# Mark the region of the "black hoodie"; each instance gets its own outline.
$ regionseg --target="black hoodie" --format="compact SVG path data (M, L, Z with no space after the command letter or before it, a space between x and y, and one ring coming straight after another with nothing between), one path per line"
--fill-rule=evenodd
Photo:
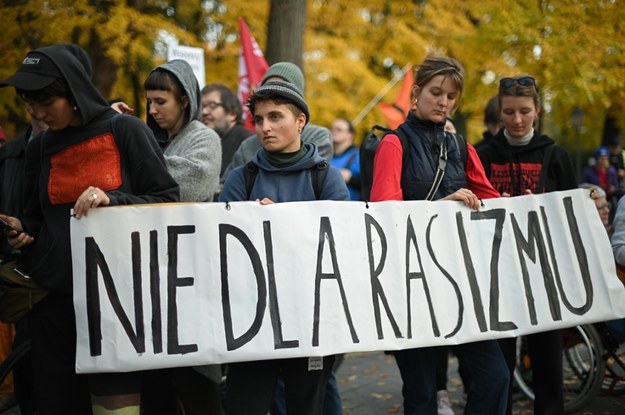
M549 137L535 133L531 140L528 144L520 146L511 146L504 135L503 128L497 135L490 140L488 144L477 151L487 176L495 189L501 193L507 193L513 196L524 195L528 188L533 193L540 193L573 189L577 187L574 171L568 154L565 149L559 146ZM543 166L546 149L552 145L554 146L547 165L547 175L544 189L536 189Z
M49 130L31 140L26 149L25 186L25 213L22 221L26 231L36 239L27 250L27 272L41 284L53 290L70 293L72 289L72 269L69 225L70 221L70 212L76 200L87 187L94 186L105 191L112 205L169 202L179 200L178 185L168 172L160 149L150 129L138 118L123 115L117 116L91 82L84 65L66 45L54 45L35 50L51 58L68 84L73 98L71 103L76 106L81 119L80 125L67 127L56 131Z

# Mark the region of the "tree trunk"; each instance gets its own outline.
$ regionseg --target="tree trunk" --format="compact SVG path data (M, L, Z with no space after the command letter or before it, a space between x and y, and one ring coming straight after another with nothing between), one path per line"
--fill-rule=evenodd
M298 67L303 68L303 42L306 23L306 10L307 0L271 0L267 36L266 58L269 65L282 61L288 61L297 65Z
M93 83L107 101L113 97L110 96L113 86L117 80L117 65L110 58L105 55L101 42L97 35L93 34L90 41L88 48L94 70L93 79Z

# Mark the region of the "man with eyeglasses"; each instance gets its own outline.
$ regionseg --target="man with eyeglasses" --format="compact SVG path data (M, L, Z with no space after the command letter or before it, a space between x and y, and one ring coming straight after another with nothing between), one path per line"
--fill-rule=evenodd
M217 83L207 84L202 90L201 105L201 120L204 124L217 132L221 139L222 149L222 160L220 176L221 178L226 168L230 163L234 154L244 139L254 134L254 133L243 126L242 119L242 106L235 92L223 84Z

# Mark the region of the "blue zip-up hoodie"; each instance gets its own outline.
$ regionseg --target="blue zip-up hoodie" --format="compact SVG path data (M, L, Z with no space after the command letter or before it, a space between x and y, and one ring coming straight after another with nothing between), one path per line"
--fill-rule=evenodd
M252 200L267 198L276 203L284 202L317 200L313 187L311 175L311 169L324 160L318 153L317 148L311 143L304 143L308 150L304 157L289 167L275 167L267 160L264 149L259 150L251 160L259 169L248 199L245 181L245 166L238 167L229 174L219 198L221 202ZM328 166L328 172L324 180L319 200L349 200L349 195L345 183L338 169Z

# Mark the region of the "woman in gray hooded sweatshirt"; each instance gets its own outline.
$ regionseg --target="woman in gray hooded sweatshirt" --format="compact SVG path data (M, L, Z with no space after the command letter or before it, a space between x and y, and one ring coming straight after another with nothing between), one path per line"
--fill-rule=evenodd
M152 70L144 83L147 99L147 124L152 130L162 148L168 171L180 186L180 202L198 202L211 201L219 183L222 156L221 141L217 133L199 121L201 114L201 95L199 85L190 65L185 60L172 60ZM219 365L176 368L169 370L163 370L161 376L153 377L152 386L147 388L144 401L147 410L153 409L158 413L166 413L165 408L179 400L184 408L185 414L221 414L220 392L218 383L221 379L221 369ZM172 396L173 391L177 396Z
M209 201L217 189L221 165L221 142L217 133L199 121L201 114L201 94L197 80L190 65L185 60L173 60L153 69L144 83L147 97L147 123L154 133L163 150L168 170L180 186L180 201L195 202Z

